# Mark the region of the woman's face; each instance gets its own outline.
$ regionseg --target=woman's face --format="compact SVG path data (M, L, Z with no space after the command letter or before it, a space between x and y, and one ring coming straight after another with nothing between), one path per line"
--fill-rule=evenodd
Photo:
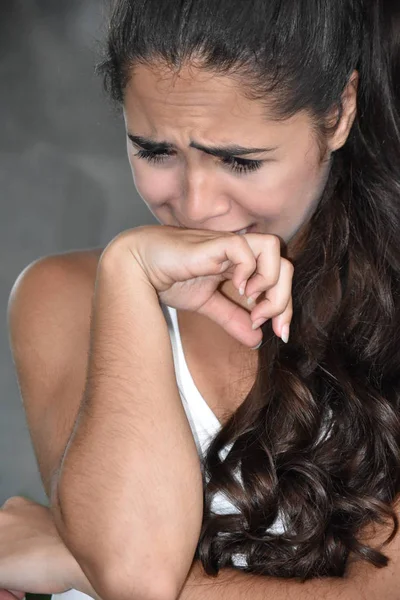
M327 154L322 162L309 116L304 111L283 122L266 119L265 109L259 101L245 99L236 81L226 76L217 76L195 68L185 68L175 77L171 71L141 65L136 67L126 90L124 108L128 153L135 184L139 194L160 223L187 228L223 231L236 231L255 223L255 232L276 234L288 243L315 210L324 188L330 168L330 152L344 143L348 130L342 131L342 136L327 142ZM226 157L214 156L210 151L216 148L227 149Z

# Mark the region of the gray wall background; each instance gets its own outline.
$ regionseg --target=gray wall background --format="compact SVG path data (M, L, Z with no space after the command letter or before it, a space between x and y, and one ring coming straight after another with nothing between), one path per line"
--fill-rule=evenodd
M39 502L46 502L31 444L8 342L6 311L8 298L13 284L23 268L39 257L69 250L104 246L120 231L143 224L158 223L135 191L125 151L125 141L122 117L117 114L103 92L101 82L94 74L94 67L99 55L98 41L102 40L107 9L104 0L69 0L63 3L52 0L1 0L0 5L0 194L1 209L0 226L0 385L0 505L10 496L23 495Z

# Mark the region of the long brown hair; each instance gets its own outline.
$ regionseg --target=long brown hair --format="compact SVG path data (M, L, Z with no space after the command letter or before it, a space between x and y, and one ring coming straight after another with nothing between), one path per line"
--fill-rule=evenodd
M345 145L333 155L329 179L317 209L310 222L300 253L293 259L295 266L293 285L294 313L289 344L283 344L265 323L256 382L244 402L212 441L205 459L204 519L196 554L208 574L215 575L221 567L233 567L232 554L245 554L248 572L283 577L343 576L350 553L381 568L388 563L384 553L360 541L359 534L367 524L393 521L393 537L399 527L393 503L400 490L400 333L400 156L399 109L400 53L397 42L399 14L398 1L380 0L267 0L116 0L112 13L104 60L98 68L112 97L121 104L132 65L162 61L176 69L196 55L208 71L238 76L251 97L261 99L282 120L305 108L311 114L322 141L327 131L325 118L335 106L342 112L341 95L354 69L359 73L357 116ZM215 492L223 492L240 512L221 516L210 509ZM284 525L283 533L267 532L279 515ZM227 444L234 444L224 460L218 455ZM240 472L242 483L234 474Z

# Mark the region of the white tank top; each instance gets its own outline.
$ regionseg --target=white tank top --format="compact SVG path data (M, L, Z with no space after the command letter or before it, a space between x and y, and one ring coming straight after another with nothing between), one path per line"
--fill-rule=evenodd
M198 390L188 368L184 354L179 328L176 309L166 305L160 304L166 319L170 336L177 384L182 403L188 419L202 464L209 444L221 428L221 424ZM214 513L225 514L238 513L239 511L223 493L219 492L212 498L211 509ZM280 515L267 532L280 534L284 532L283 522ZM247 566L244 555L236 554L231 558L236 566ZM220 453L221 461L225 458L233 444L229 444ZM236 470L235 475L238 481L242 483L240 473Z

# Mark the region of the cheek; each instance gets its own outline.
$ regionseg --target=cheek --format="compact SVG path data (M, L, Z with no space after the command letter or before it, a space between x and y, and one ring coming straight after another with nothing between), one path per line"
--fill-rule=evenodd
M310 206L314 204L316 199L322 192L324 182L321 183L321 172L317 164L303 159L302 161L288 160L278 164L274 165L261 176L252 189L252 198L248 200L253 206L256 213L265 215L268 219L276 222L282 220L296 222L306 214Z
M157 169L157 173L152 165L148 165L143 161L134 160L130 159L132 173L135 186L139 194L146 203L154 206L162 204L166 202L168 198L176 194L177 188L177 180L170 169Z
M256 213L260 214L264 214L267 218L275 221L281 217L288 205L294 201L294 196L298 191L298 174L293 168L289 168L286 163L277 164L271 163L263 173L259 175L252 185L249 199L249 189L246 195L253 206Z
M293 161L290 168L287 168L282 175L281 187L282 193L283 211L287 206L296 214L302 214L320 193L321 170L319 165L315 160L303 160L297 162Z

